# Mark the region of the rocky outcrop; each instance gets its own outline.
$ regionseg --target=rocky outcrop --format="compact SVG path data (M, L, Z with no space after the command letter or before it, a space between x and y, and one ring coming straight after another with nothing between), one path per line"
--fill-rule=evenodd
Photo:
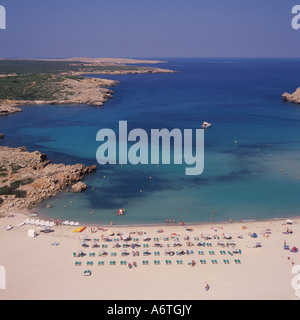
M28 103L24 101L20 101L4 100L0 100L0 116L3 116L11 114L22 111L22 109L18 107L19 105L22 106L27 104Z
M289 102L300 104L300 88L298 88L294 93L290 94L286 92L282 95L283 100Z
M95 106L102 106L106 102L113 97L113 91L107 88L118 85L120 83L117 81L104 79L90 78L83 78L73 79L67 78L58 86L64 88L62 89L59 88L59 94L56 96L54 96L52 101L49 102L52 104L83 104Z
M65 76L64 81L50 84L55 86L54 93L50 100L37 99L35 100L12 100L6 99L0 100L0 115L7 115L23 111L20 107L24 106L33 105L48 104L63 105L68 104L73 105L84 104L94 106L101 106L106 102L113 97L113 90L106 88L118 85L119 81L82 77L71 78Z
M0 208L9 210L11 208L29 208L55 195L69 185L73 184L82 180L86 174L90 173L96 170L96 166L85 166L81 164L70 165L60 164L53 164L48 160L46 155L37 151L33 152L28 152L25 147L16 148L0 147L0 197L3 201Z
M87 185L86 184L82 182L79 182L75 184L72 187L72 192L77 193L79 193L87 189Z

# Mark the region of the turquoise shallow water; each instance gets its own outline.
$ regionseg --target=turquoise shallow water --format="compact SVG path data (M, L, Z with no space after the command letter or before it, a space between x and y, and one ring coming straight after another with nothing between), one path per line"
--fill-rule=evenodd
M86 223L102 223L109 224L112 219L116 224L152 223L162 223L166 218L189 222L224 221L228 220L273 218L299 215L300 167L300 106L282 102L281 95L284 91L293 92L299 85L300 60L269 59L170 59L168 63L161 66L181 71L174 74L99 76L119 80L121 85L114 87L114 98L102 107L78 106L40 106L24 107L24 112L0 119L0 131L6 133L6 139L0 143L12 146L25 145L30 151L37 150L47 153L52 162L96 164L96 151L100 144L96 140L97 131L107 127L117 131L119 120L127 120L129 129L142 128L149 133L152 128L166 128L170 129L200 128L203 121L210 121L213 125L205 134L205 169L201 176L184 176L185 165L113 165L99 166L97 172L86 177L85 181L89 187L86 192L79 194L62 192L58 196L43 203L40 208L41 212L49 217L70 220L79 220ZM126 214L121 217L116 215L118 208L126 208ZM52 209L45 209L46 204L52 204Z

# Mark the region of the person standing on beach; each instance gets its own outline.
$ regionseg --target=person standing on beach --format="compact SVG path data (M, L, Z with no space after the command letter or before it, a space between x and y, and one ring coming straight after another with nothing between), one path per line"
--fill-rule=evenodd
M207 282L205 282L205 290L208 291L210 287L209 286Z

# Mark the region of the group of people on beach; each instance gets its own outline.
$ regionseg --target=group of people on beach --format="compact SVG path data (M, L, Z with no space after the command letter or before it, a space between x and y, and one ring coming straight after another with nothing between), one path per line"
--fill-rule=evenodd
M176 224L176 220L174 219L175 220L169 219L171 220L167 219L166 220L166 224L170 223L171 225L171 223ZM180 226L184 226L184 221L180 221L179 224Z

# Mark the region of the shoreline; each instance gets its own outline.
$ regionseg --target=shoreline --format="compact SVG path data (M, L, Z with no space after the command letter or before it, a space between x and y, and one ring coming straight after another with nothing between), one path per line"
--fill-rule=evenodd
M231 225L247 223L259 223L276 221L283 222L287 220L296 220L300 219L300 215L298 216L276 217L272 218L250 219L242 219L242 222L237 220L232 220L232 222L228 221L229 220L223 221L209 221L205 222L205 221L200 222L184 223L185 224L180 226L178 222L174 223L168 223L164 222L155 224L136 223L130 224L113 224L113 227L109 224L97 223L85 223L84 221L76 220L83 226L89 227L93 227L102 226L108 228L124 228L147 227L182 227L191 226L198 227L210 225ZM21 209L25 220L33 210L36 213L38 218L51 221L56 221L56 219L48 216L45 214L38 211L39 208L32 208L31 209L27 208ZM14 209L8 214L13 214Z

